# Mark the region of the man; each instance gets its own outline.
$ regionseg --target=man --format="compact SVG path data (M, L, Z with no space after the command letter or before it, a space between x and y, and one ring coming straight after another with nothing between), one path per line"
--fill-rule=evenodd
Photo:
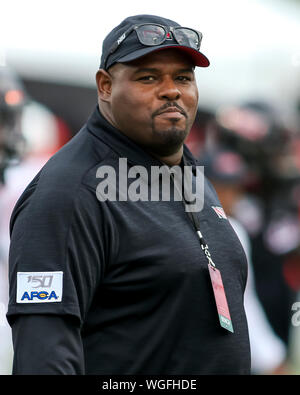
M243 305L243 293L247 276L246 258L238 239L227 220L219 217L213 207L221 206L214 191L205 181L203 210L189 213L182 201L171 199L146 199L144 194L140 200L124 199L124 192L129 193L136 180L129 179L120 164L126 162L130 171L150 172L156 167L164 165L169 167L186 165L195 170L197 163L183 143L196 116L198 94L194 72L194 66L209 66L208 59L199 51L202 34L164 18L148 15L128 17L104 39L100 69L96 74L99 104L82 130L51 159L23 193L14 211L11 221L10 286L10 304L7 317L12 326L14 347L14 374L248 374L250 367L248 330ZM230 314L220 326L210 274L221 272ZM113 180L121 197L114 199ZM218 302L227 311L222 294ZM124 177L129 186L124 190Z

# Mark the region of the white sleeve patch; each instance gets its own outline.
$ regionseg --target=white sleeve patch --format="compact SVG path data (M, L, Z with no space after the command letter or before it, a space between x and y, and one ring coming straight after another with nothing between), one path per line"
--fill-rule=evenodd
M63 271L54 271L50 272L17 272L17 284L16 303L41 303L60 302L62 301L63 283Z

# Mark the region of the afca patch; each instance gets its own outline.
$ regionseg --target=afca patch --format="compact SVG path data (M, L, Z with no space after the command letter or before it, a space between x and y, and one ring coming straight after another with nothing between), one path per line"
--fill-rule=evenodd
M17 286L16 303L39 303L60 302L62 301L63 283L63 271L54 271L50 272L17 272Z

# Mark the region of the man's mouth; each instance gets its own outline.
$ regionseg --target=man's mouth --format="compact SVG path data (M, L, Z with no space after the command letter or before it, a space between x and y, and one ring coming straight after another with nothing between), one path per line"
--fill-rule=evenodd
M166 113L176 113L183 114L183 112L179 109L176 107L170 107L166 109L159 112L158 115L160 115Z
M164 114L167 117L176 117L180 118L183 116L187 117L186 116L186 114L184 110L178 106L172 105L166 105L168 106L164 106L160 109L155 112L154 111L153 117Z

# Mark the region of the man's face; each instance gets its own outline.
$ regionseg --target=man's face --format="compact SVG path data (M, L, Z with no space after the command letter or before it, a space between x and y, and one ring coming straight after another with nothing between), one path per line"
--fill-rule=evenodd
M193 65L187 56L177 50L169 49L155 52L136 61L125 64L116 64L109 71L112 77L110 101L111 120L115 127L149 151L160 156L167 156L178 152L189 132L196 116L198 101L198 92L196 84Z

